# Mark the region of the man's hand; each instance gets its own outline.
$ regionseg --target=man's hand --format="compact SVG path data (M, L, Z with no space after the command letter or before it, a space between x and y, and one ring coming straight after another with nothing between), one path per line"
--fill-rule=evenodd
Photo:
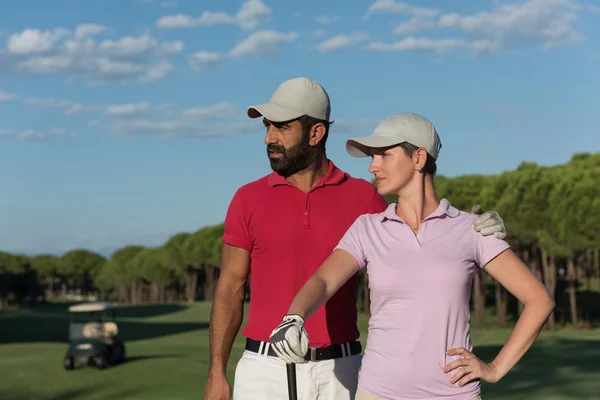
M473 205L471 213L480 216L473 222L475 230L485 236L493 234L497 239L505 239L507 236L503 220L496 211L491 211L483 212L480 205Z
M307 362L304 357L308 351L309 341L307 333L304 327L304 319L298 315L285 315L280 324L272 333L270 337L270 342L273 349L280 359L289 364L295 363L299 364Z
M205 389L204 400L231 400L231 388L225 376L221 374L214 374L210 373L206 384Z

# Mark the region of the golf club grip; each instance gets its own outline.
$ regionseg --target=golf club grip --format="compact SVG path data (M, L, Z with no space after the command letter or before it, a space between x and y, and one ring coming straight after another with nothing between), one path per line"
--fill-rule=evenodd
M297 400L297 394L296 371L296 365L294 364L286 364L287 375L288 387L289 400Z

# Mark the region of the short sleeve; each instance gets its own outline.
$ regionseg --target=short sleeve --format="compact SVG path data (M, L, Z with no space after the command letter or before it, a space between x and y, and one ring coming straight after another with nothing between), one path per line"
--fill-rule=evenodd
M492 260L506 250L510 248L510 245L505 240L499 239L492 235L484 236L480 233L473 230L475 235L476 247L476 262L482 269Z
M249 225L249 216L246 210L246 205L239 190L235 194L228 208L224 224L224 234L222 239L222 243L241 248L251 252L253 242L250 234Z
M387 203L383 196L378 193L376 188L373 188L373 196L370 202L367 206L367 214L376 214L381 213L385 211L387 207Z
M358 263L360 268L366 267L367 259L364 250L363 242L361 239L364 235L365 216L359 216L347 231L339 242L335 249L341 249L351 254Z

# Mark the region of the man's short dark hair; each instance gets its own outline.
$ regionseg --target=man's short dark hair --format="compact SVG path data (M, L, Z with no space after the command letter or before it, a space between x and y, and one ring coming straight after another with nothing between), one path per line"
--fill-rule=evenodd
M423 174L429 174L435 176L437 171L437 167L435 159L427 152L427 157L426 162L422 170ZM399 145L404 151L407 156L411 157L415 151L419 149L419 147L407 142L404 142Z

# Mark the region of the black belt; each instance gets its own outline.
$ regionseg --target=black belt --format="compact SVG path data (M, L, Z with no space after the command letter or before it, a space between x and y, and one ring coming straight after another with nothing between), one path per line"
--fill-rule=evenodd
M362 349L362 345L358 340L353 342L349 342L331 345L323 348L309 348L309 350L305 356L305 361L319 361L352 356L361 353ZM269 342L258 341L247 338L246 341L246 349L264 356L270 356L277 357Z

